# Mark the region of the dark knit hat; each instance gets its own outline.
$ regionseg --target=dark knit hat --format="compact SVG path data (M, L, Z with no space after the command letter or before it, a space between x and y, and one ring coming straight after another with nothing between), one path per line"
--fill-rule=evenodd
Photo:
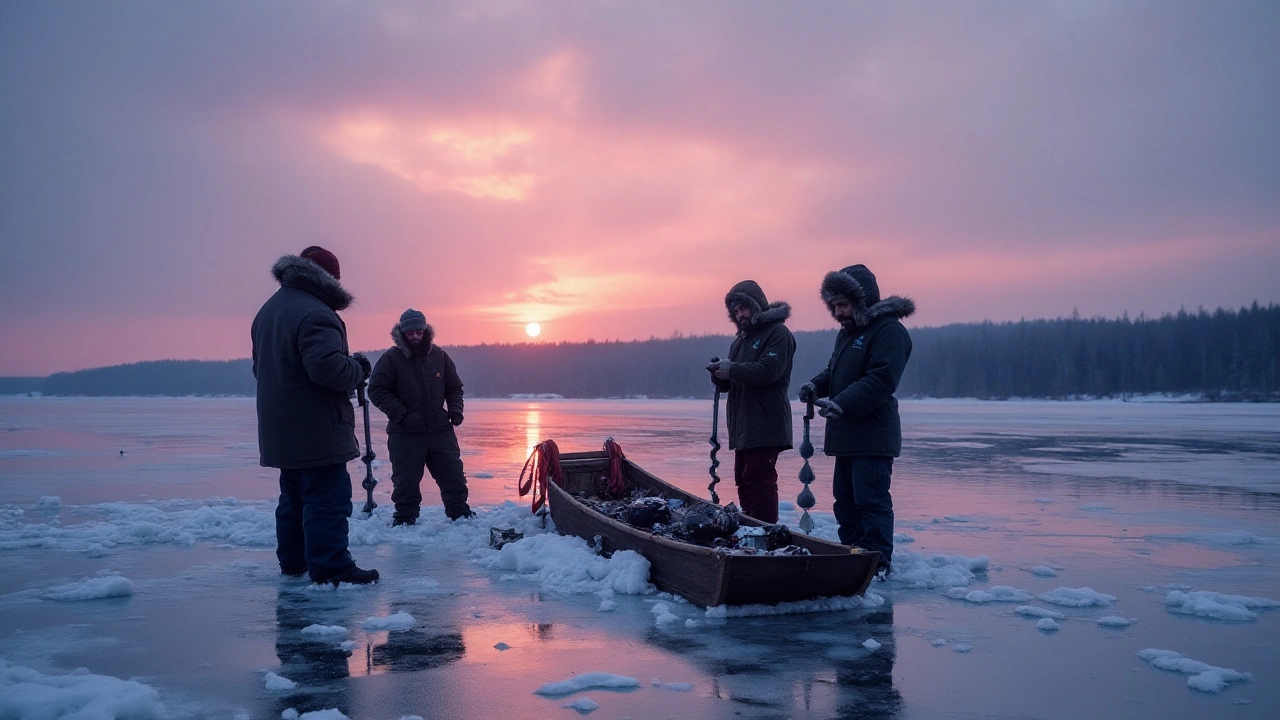
M426 330L427 326L425 315L421 312L411 308L403 312L399 321L399 327L402 332L418 330Z
M315 263L329 274L336 280L340 279L340 267L339 262L335 255L329 251L319 246L311 246L300 252L300 257L308 259Z

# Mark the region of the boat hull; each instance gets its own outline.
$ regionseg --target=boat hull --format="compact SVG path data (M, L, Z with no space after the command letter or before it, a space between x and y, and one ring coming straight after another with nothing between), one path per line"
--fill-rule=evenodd
M633 550L651 562L650 581L661 590L672 592L702 606L763 604L862 594L871 582L879 562L879 555L795 532L793 542L810 550L810 556L791 556L733 554L660 537L609 518L575 499L572 492L595 494L608 470L608 455L603 452L561 454L560 459L564 477L560 483L549 483L548 498L552 517L561 532L593 541L599 537L605 551ZM702 500L648 473L626 459L622 466L629 487L641 487L691 503ZM748 516L739 516L742 524L759 526L765 523Z

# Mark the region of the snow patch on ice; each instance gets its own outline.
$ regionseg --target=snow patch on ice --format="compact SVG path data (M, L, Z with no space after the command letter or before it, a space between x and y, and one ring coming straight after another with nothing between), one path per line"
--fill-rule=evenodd
M66 675L46 675L30 668L10 664L0 657L0 717L25 719L72 718L87 720L105 720L109 718L129 718L133 720L160 720L168 715L155 689L139 682L90 673L86 668L80 668Z
M1104 616L1096 620L1096 622L1099 626L1108 627L1127 627L1133 624L1133 620L1118 616Z
M268 670L265 675L265 688L268 690L289 690L294 689L298 686L296 682Z
M132 595L134 591L134 585L127 579L118 575L110 575L101 577L86 578L79 581L50 588L42 593L41 597L47 600L62 601L83 601L115 597L127 597Z
M915 542L915 538L904 532L895 532L893 535L893 540L895 544L905 544Z
M1061 612L1040 608L1033 606L1020 606L1015 609L1015 613L1023 616L1030 617L1060 619L1064 619L1065 615Z
M1087 587L1079 588L1071 588L1061 587L1038 596L1040 600L1053 604L1068 607L1108 606L1119 598L1110 595L1099 593Z
M1045 617L1039 620L1036 625L1038 630L1049 632L1053 632L1058 630L1060 626L1056 620L1052 618Z
M1057 570L1052 567L1045 565L1040 565L1031 569L1030 572L1035 575L1043 577L1057 577Z
M1266 609L1280 607L1280 602L1266 598L1231 595L1208 591L1197 591L1185 592L1174 590L1167 595L1164 601L1170 612L1230 621L1245 622L1256 620L1257 614L1251 609Z
M968 602L980 604L991 602L1021 602L1030 600L1034 597L1029 592L1009 586L994 586L987 590L977 590L967 591L963 588L949 588L945 594L949 597L964 600Z
M1210 665L1184 656L1174 651L1150 648L1138 652L1137 656L1157 668L1190 675L1187 684L1194 689L1204 692L1219 693L1230 683L1249 681L1253 679L1250 673Z
M580 697L562 705L561 707L578 711L581 714L587 714L599 708L599 704L587 697Z
M855 596L820 598L809 600L779 603L774 605L765 604L728 606L723 605L706 608L705 614L707 619L726 619L730 617L748 617L845 611L854 609L878 607L885 602L884 597L868 590L863 596Z
M303 628L300 632L304 635L325 639L340 637L347 635L348 631L346 627L335 625L329 625L313 624Z
M639 681L631 677L602 672L589 672L564 680L545 684L536 690L536 694L547 696L561 696L592 689L626 690L640 687Z
M872 651L880 649L882 646L882 644L878 642L873 638L869 638L861 644L862 646Z
M565 593L593 593L607 589L617 593L633 595L651 593L655 591L648 581L650 564L644 557L634 551L624 550L616 552L607 559L596 554L582 538L552 534L540 534L506 544L496 552L490 551L476 557L477 563L494 570L514 571L541 584L547 590Z
M945 587L961 587L969 585L976 577L975 573L987 571L990 561L986 556L972 558L963 556L936 554L927 555L907 552L895 552L893 558L893 572L889 580L917 589L931 589Z
M378 616L370 617L365 620L363 624L364 629L369 631L390 630L404 631L412 628L416 622L415 618L406 612L401 611L392 615L384 617Z

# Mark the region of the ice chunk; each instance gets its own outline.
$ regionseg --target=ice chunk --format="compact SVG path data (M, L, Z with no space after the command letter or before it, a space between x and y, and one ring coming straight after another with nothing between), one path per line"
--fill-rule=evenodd
M1107 606L1118 599L1117 597L1096 592L1090 588L1072 588L1060 587L1050 592L1039 595L1040 600L1061 606L1074 607Z
M1118 616L1107 616L1096 619L1096 623L1101 626L1106 627L1126 627L1132 624L1134 621Z
M103 577L87 578L76 582L58 586L49 589L42 593L41 597L48 600L63 601L82 601L115 597L127 597L132 595L134 591L134 585L127 579L117 574Z
M1045 565L1040 565L1032 568L1031 572L1036 575L1043 577L1057 577L1057 571L1052 567Z
M265 674L265 688L268 690L290 690L297 688L297 683L287 678L270 671Z
M1280 602L1264 598L1225 594L1207 591L1197 591L1185 592L1174 590L1167 595L1164 602L1171 612L1222 620L1246 622L1255 620L1258 616L1250 609L1280 607Z
M1046 609L1030 606L1020 606L1014 609L1017 614L1029 617L1060 619L1066 618L1063 613Z
M1203 662L1191 659L1173 651L1152 648L1139 651L1136 655L1158 669L1174 671L1190 675L1187 684L1194 689L1204 692L1217 693L1222 691L1229 683L1236 682L1252 681L1252 674L1209 665Z
M334 638L344 636L349 632L346 627L334 625L328 625L312 624L302 629L301 634L321 639Z
M635 678L603 672L590 672L575 676L566 680L545 684L536 690L536 694L547 696L567 695L589 689L630 689L640 687L640 683Z
M413 627L416 621L415 618L406 612L401 611L387 617L380 617L376 616L367 618L363 624L364 629L373 631L384 630L407 630Z
M872 651L880 649L883 645L872 638L868 638L867 640L862 643L862 646Z
M1034 598L1029 592L1009 586L992 586L989 591L979 590L967 591L963 588L951 588L946 591L946 595L955 599L961 599L972 603L1005 602L1022 602Z
M580 697L562 705L562 707L575 710L583 714L591 712L599 708L599 704L587 697Z
M1050 632L1057 631L1060 627L1055 619L1046 617L1041 619L1037 622L1037 628L1040 630Z
M54 717L97 718L129 718L135 720L160 720L169 716L159 699L159 694L153 687L134 681L90 673L83 668L66 675L46 675L30 668L9 664L0 658L0 716L7 718L50 718Z

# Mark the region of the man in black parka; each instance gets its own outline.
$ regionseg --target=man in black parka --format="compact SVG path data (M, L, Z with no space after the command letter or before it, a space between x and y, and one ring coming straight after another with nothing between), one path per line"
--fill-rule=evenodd
M352 483L345 464L359 455L354 434L354 412L349 395L368 377L369 360L348 354L345 325L336 312L347 308L353 299L339 283L340 267L335 255L314 245L297 256L282 256L271 269L281 287L264 304L253 321L251 332L261 465L280 469L280 495L276 512L277 554L283 574L297 577L309 573L313 582L366 584L378 581L378 571L358 569L348 550L348 518L352 512Z
M901 320L915 313L915 303L906 297L892 296L881 300L876 278L864 265L853 265L825 275L820 289L822 299L841 326L828 367L801 388L800 400L814 399L827 423L823 451L836 459L833 476L834 510L842 543L881 552L880 578L888 575L893 549L893 512L890 484L893 460L901 454L901 424L895 392L913 348L910 337Z
M769 303L759 284L747 279L735 285L725 296L725 307L739 331L731 345L728 359L707 366L718 389L727 393L726 414L730 448L735 450L734 476L742 512L766 522L776 523L778 519L778 496L776 462L781 451L792 448L792 421L788 390L796 344L792 333L784 326L792 308L785 302Z
M393 525L416 524L422 499L420 485L426 467L439 487L446 514L452 520L473 515L467 502L468 491L455 428L463 423L463 386L452 360L444 350L434 345L434 332L422 313L412 308L405 311L391 332L394 345L379 358L370 381L370 400L388 416L388 447L393 473Z

